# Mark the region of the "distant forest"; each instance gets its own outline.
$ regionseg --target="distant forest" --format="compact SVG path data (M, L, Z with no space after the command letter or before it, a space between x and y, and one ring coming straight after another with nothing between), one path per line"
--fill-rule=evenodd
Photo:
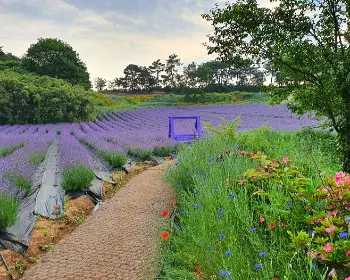
M175 54L171 54L164 63L159 59L155 61L149 66L141 66L134 64L130 64L123 70L124 76L110 81L98 76L94 81L94 86L97 91L102 92L128 92L132 93L158 91L179 93L179 92L196 89L206 92L227 92L236 90L241 91L255 92L260 90L260 86L265 82L267 77L269 77L269 83L276 83L282 86L282 79L280 73L275 71L270 63L258 64L250 60L237 57L235 60L235 67L226 64L218 60L214 60L198 64L193 62L188 65L183 67L182 73L179 73L180 66L183 66L179 57Z

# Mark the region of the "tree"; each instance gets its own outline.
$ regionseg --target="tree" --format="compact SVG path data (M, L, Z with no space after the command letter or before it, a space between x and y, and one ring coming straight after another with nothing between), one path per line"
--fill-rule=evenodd
M91 89L91 84L85 63L81 61L77 52L68 44L58 39L50 38L39 38L37 43L31 44L23 58L23 66L29 71L42 76L44 75L62 79L74 85L81 85L86 89Z
M100 92L101 91L107 86L107 80L100 77L96 77L94 81L96 83L94 83L96 90Z
M154 61L150 67L149 65L149 70L151 74L155 74L155 80L157 88L161 87L160 86L160 73L162 73L165 69L165 64L161 63L160 59L159 59L155 61Z
M221 8L217 6L208 14L202 16L211 23L215 32L209 36L208 53L217 53L222 60L228 63L232 63L232 56L241 55L250 59L270 61L276 71L280 72L283 77L284 87L268 87L274 97L274 103L278 103L291 97L293 101L288 106L296 113L301 114L311 111L315 112L319 116L324 116L328 118L327 124L337 131L340 150L343 157L343 170L350 173L350 44L350 3L346 0L319 1L313 0L306 1L296 0L280 0L275 2L275 8L264 8L259 6L256 0L239 0L233 4L227 3L225 7Z
M183 78L184 82L187 87L196 87L197 83L197 65L194 61L183 68Z
M176 67L181 66L182 64L180 61L180 60L176 54L171 54L166 61L165 71L166 75L162 75L162 76L165 86L169 86L173 88L175 87L176 83L176 75L178 71L177 71Z
M207 63L203 63L197 67L196 75L198 78L198 79L202 86L207 86L213 82L214 76L212 68L210 66L210 62L205 62Z

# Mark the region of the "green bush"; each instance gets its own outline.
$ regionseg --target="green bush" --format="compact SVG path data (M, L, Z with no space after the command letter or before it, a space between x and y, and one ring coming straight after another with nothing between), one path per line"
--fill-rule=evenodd
M96 177L95 176L92 170L88 167L83 165L73 167L69 168L63 170L62 177L62 181L61 185L64 190L67 191L71 191L84 190L88 189L91 185L92 180Z
M4 232L6 229L14 224L16 220L18 211L18 203L14 197L7 196L3 194L0 194L0 232Z
M41 151L37 153L32 153L30 157L30 161L36 165L38 165L42 162L44 161L46 155L46 151L44 150L42 151Z
M139 148L129 148L128 153L131 156L137 157L141 159L142 160L149 160L153 154L151 150L143 150Z
M173 145L169 146L159 146L155 147L153 153L158 156L163 157L169 156L171 153L175 153L177 150L177 146Z
M125 155L123 153L119 152L114 152L104 151L99 152L99 153L105 161L109 163L110 164L112 168L119 168L123 166L127 163L127 159Z
M46 77L41 77L30 74L21 74L10 71L0 71L0 106L3 110L0 110L0 124L48 123L72 122L90 119L89 118L93 110L92 103L90 96L92 93L79 86L74 86L62 80Z

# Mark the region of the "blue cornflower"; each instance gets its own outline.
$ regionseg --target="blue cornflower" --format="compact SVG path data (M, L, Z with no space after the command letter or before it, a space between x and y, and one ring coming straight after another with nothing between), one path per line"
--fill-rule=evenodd
M223 208L219 208L219 215L223 215L225 213L223 211L225 210Z
M254 228L256 227L252 228L252 232L256 233L254 232L256 232L256 228Z
M343 239L347 238L348 234L347 232L341 232L340 234L339 232L339 236L342 240Z
M228 273L224 270L220 270L220 276L225 277Z
M288 153L288 149L287 149L283 151L286 153Z
M200 204L196 203L195 205L194 203L194 206L196 209L200 208Z
M196 191L197 194L201 192L200 191L202 190L198 189Z
M226 275L227 279L232 279L232 275L230 273L226 273L228 274Z
M201 240L200 245L204 246L205 244L206 243L202 241Z
M184 211L180 211L179 214L183 216L184 215Z
M272 148L273 150L277 147L273 145Z
M236 198L236 195L234 194L229 194L229 198Z
M182 188L182 184L178 184L178 188Z
M290 201L285 204L289 207L293 206L292 205L292 201L291 203Z
M226 251L225 254L227 256L231 256L231 252L230 251Z
M233 169L235 165L233 164L230 165Z
M214 158L211 158L207 161L210 163L214 161Z
M308 233L311 237L313 235L313 231L311 230L309 230Z
M225 237L225 235L224 234L220 234L219 237L220 239L224 239Z
M236 146L237 150L240 149L240 145L238 145Z
M318 269L317 268L317 264L315 262L312 266L312 270Z
M215 188L214 186L214 191L216 191L220 188L217 186Z
M264 257L265 257L267 253L265 252L261 252L260 251L259 256Z
M261 269L262 267L262 265L260 264L255 264L254 267L256 269Z
M205 173L202 171L200 171L199 174L202 175Z
M347 217L346 220L347 223L350 224L350 217Z

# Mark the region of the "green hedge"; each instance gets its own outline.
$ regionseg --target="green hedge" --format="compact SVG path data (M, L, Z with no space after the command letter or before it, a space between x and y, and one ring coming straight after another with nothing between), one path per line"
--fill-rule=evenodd
M0 124L48 123L69 122L88 120L93 110L91 97L92 91L86 91L83 87L78 86L74 86L62 80L50 78L46 76L42 77L30 74L21 74L10 71L0 71L0 108L3 108L0 112Z

